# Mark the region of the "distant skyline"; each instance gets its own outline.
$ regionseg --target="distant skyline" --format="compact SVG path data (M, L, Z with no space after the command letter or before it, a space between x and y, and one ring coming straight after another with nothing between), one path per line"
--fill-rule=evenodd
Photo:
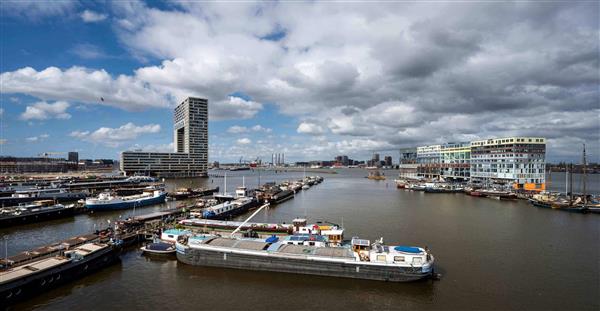
M373 151L398 158L397 148L509 136L546 136L548 162L580 162L582 144L586 143L589 161L600 162L600 108L599 3L591 1L542 2L413 3L237 2L173 2L109 1L104 4L86 1L1 1L0 30L0 155L31 156L46 152L78 151L81 158L118 158L121 151L136 149L172 152L172 108L190 95L209 99L209 161L228 162L259 158L269 163L272 153L285 153L287 161L327 160L343 154L357 160L369 160Z

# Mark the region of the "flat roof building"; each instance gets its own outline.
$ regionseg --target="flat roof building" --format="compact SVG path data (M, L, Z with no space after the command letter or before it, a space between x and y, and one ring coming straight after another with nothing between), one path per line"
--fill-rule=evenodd
M471 144L468 142L449 142L441 145L440 158L441 163L440 168L440 173L442 177L458 180L465 180L469 178L470 174L470 162Z
M423 146L417 147L417 163L419 164L418 169L418 173L420 177L431 178L436 178L440 176L441 156L441 145L430 145L428 146Z
M470 173L472 181L480 182L486 184L490 183L511 184L515 189L534 190L545 190L545 162L546 142L545 138L535 137L507 137L473 141L471 143L471 150Z
M201 98L189 97L174 109L174 153L130 151L121 152L121 169L127 176L138 173L148 175L163 177L173 177L206 176L208 164L208 101Z

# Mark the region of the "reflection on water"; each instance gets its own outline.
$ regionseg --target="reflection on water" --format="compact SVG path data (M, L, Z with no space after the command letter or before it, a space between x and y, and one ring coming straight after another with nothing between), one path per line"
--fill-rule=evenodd
M16 307L27 309L37 307L50 310L87 309L169 309L175 307L182 310L201 309L236 310L255 308L302 310L319 308L356 310L391 309L598 309L599 276L598 255L600 219L597 215L583 215L533 207L522 201L500 201L457 194L430 194L395 189L392 180L396 173L387 171L388 181L365 180L366 170L344 170L337 174L321 174L326 178L323 183L297 194L296 198L263 211L253 221L290 221L295 217L307 215L310 220L327 220L345 225L347 238L357 235L373 240L383 236L386 243L429 246L436 257L437 271L443 274L442 280L402 284L277 273L246 271L188 266L173 260L143 256L136 247L123 254L122 263L33 299ZM9 252L12 253L91 231L94 227L106 224L106 219L129 216L132 211L81 216L1 231L10 235ZM228 190L242 184L242 173L247 186L254 187L258 182L258 172L228 172ZM223 178L168 181L169 187L223 186ZM261 182L302 178L303 172L275 173L262 171ZM166 205L142 209L144 214L165 207Z

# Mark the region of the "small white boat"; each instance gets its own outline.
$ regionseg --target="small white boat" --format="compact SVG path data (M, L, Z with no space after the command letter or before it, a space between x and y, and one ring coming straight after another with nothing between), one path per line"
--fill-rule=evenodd
M173 254L176 252L176 248L174 244L165 242L152 242L154 243L149 243L139 249L144 253L159 255L168 255Z

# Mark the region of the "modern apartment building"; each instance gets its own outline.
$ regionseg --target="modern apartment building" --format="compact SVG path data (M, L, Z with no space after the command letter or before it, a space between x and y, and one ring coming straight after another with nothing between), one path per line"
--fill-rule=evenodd
M417 147L417 152L418 174L420 177L429 178L435 178L440 176L441 158L441 145L437 144L439 145L434 145Z
M463 181L469 179L470 174L471 142L458 142L456 143L450 143L442 144L440 150L440 175L446 179L462 180Z
M516 189L533 190L545 190L545 160L546 142L545 138L535 137L507 137L484 140L471 141L471 159L470 168L471 181L487 184L491 183L510 184Z
M121 170L127 175L131 175L137 173L148 175L167 177L188 176L202 176L206 175L208 163L208 100L200 98L189 97L174 109L174 152L170 153L131 151L126 151L121 153Z
M538 137L506 137L468 142L448 143L440 145L421 146L416 148L417 175L421 178L436 178L441 177L447 180L465 181L469 180L476 183L509 185L516 189L540 191L545 189L545 161L546 139ZM412 168L410 164L403 164L402 157L410 157L410 152L401 153L400 176L412 176Z
M419 165L417 163L417 148L400 148L399 172L399 178L415 179L419 178L418 173L418 169Z

